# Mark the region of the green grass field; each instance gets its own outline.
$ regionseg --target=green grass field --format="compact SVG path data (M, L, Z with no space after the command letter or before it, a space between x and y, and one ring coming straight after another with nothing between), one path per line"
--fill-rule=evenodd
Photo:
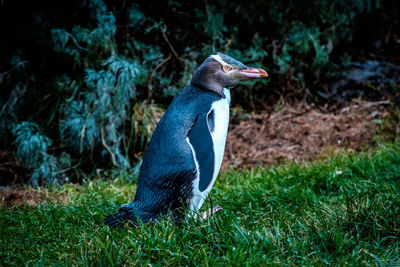
M383 145L369 153L352 153L344 155L335 155L323 160L299 165L292 163L269 168L238 171L232 170L221 174L210 195L207 205L220 205L225 209L214 217L202 222L189 220L179 227L166 218L158 224L141 225L138 229L111 230L103 225L102 220L105 215L115 212L120 204L130 201L134 196L135 186L122 178L113 180L88 182L83 185L66 185L58 189L50 189L50 193L63 196L64 202L43 203L35 207L0 209L0 265L145 265L162 266L191 265L210 266L233 265L239 266L284 265L395 265L400 263L400 143Z

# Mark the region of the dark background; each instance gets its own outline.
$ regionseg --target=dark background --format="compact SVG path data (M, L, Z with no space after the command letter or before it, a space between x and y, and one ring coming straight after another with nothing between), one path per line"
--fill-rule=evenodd
M75 181L95 176L98 170L118 170L134 175L155 124L177 91L189 83L193 71L208 55L218 52L226 53L249 65L265 68L271 76L266 80L248 82L232 90L232 105L248 112L274 111L277 102L290 104L301 103L318 106L340 105L356 98L371 100L388 99L397 106L399 101L400 46L399 1L278 1L262 0L245 3L241 1L63 1L2 1L0 3L0 88L0 141L1 149L0 162L13 164L1 165L0 173L3 182L16 179L36 185Z

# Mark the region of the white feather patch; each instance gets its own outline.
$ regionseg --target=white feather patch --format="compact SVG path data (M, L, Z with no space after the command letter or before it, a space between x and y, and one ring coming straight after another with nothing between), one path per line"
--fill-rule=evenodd
M211 55L212 58L219 62L222 66L227 65L227 63L222 59L220 55Z

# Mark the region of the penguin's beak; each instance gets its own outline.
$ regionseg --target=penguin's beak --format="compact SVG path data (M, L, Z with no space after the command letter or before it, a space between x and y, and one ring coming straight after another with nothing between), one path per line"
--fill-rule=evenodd
M264 70L259 68L254 68L248 67L248 68L238 71L239 74L246 77L247 78L263 78L268 77L268 73Z

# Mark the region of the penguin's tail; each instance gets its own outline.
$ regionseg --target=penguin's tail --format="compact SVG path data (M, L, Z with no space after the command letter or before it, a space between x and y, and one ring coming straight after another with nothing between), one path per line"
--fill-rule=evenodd
M130 226L135 224L132 220L132 218L136 218L135 211L133 207L133 204L125 204L120 207L118 213L104 217L104 223L110 227L113 228L120 228L122 229L125 225L128 222Z

